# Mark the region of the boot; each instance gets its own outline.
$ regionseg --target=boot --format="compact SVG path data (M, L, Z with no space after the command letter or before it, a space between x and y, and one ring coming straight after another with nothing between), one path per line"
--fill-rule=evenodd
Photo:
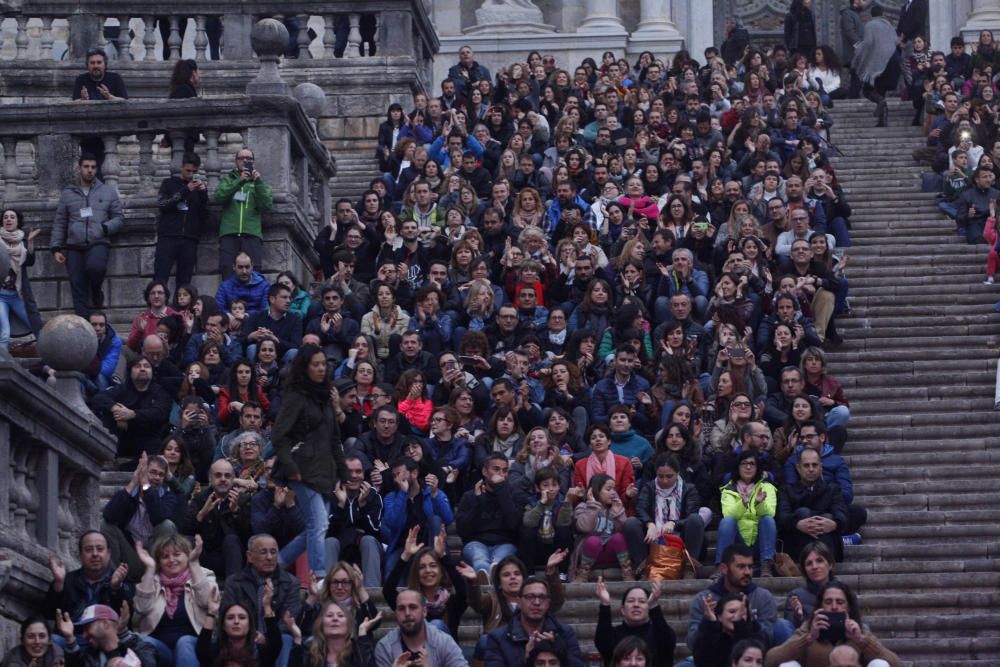
M636 576L631 561L630 554L626 552L617 554L617 558L619 562L622 573L623 581L630 582L636 581Z
M576 569L573 583L588 583L590 579L590 574L595 560L581 554L580 561Z
M768 559L761 562L760 575L763 578L767 578L774 577L774 573L773 566L774 563L772 559Z
M923 107L920 107L916 109L914 117L911 123L912 126L922 126Z

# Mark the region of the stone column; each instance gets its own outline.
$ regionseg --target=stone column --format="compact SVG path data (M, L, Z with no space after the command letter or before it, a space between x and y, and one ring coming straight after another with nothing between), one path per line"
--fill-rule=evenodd
M1000 31L1000 0L972 0L972 10L965 25L962 29L962 33L967 43L978 41L978 33L984 29L989 29L995 32Z
M617 34L625 32L623 23L617 14L617 4L615 0L585 0L585 17L576 32L583 33Z
M679 49L683 41L683 37L674 22L672 13L671 0L640 0L640 20L636 30L629 37L629 51L634 54L648 49L658 56L663 56L665 51L675 51Z

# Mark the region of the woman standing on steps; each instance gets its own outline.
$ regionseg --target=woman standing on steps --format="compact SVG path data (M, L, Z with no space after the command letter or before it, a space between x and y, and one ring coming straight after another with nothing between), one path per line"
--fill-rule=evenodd
M897 43L896 30L884 16L882 6L874 5L871 10L872 20L865 25L862 42L856 50L852 66L857 75L864 85L863 92L865 97L876 104L875 116L878 118L877 127L886 127L888 118L888 109L885 97L887 92L896 88L901 71L900 64L901 58Z

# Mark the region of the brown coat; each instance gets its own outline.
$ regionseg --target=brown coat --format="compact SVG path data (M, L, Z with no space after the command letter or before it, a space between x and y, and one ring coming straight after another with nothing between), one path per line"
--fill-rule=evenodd
M796 661L804 667L828 667L829 657L835 646L826 642L812 641L808 638L809 624L804 622L790 639L784 643L768 651L765 660L765 667L776 667L785 662ZM856 650L860 656L862 664L867 664L874 659L882 659L888 662L891 667L902 667L902 663L898 657L882 645L870 631L864 630L861 642L847 641L843 642Z

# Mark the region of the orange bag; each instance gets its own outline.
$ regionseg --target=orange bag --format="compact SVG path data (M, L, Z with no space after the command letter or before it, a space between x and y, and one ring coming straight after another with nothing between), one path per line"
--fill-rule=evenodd
M677 580L681 578L686 560L687 554L683 540L679 537L673 534L662 536L651 544L647 561L647 577L650 581L657 580Z

